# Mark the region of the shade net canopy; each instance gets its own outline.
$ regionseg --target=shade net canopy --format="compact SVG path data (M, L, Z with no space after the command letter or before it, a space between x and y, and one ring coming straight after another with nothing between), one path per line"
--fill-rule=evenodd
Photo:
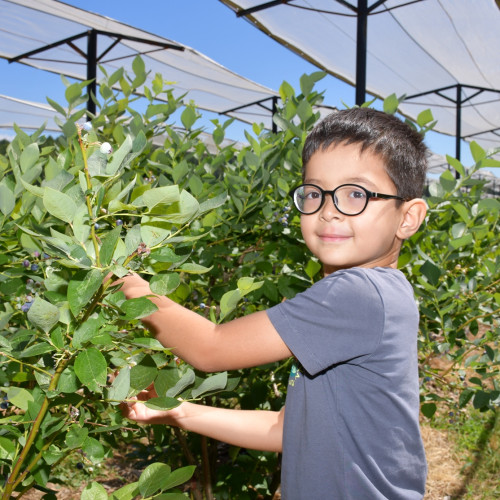
M60 128L56 123L54 119L56 115L55 110L49 105L2 95L0 95L0 128L5 129L12 129L14 124L23 129L37 129L45 124L45 130L53 132L60 132Z
M223 113L249 123L258 122L271 129L272 119L272 97L279 95L272 90L238 75L192 48L119 22L112 19L77 8L55 0L0 0L0 57L80 80L87 80L88 33L94 31L97 42L97 64L103 66L109 75L122 67L132 75L132 62L137 55L141 55L152 79L157 72L170 83L176 97L187 93L185 101L194 101L199 108L218 113ZM100 76L97 69L97 80Z
M487 149L500 146L500 11L494 0L365 0L369 13L367 21L366 91L374 96L385 98L394 93L398 96L417 96L404 101L399 110L414 120L421 111L430 108L437 122L435 131L476 141ZM320 68L352 85L356 85L357 10L364 0L219 0L265 33Z

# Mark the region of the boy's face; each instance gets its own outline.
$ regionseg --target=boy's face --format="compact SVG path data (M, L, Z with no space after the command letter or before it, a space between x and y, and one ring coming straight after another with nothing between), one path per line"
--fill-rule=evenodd
M325 202L319 211L310 215L301 215L301 228L306 244L313 254L323 263L325 275L337 270L354 267L397 267L397 260L402 240L396 234L403 220L403 209L397 206L397 200L371 199L363 212L355 216L346 216L339 212L334 205L330 195L326 195ZM324 151L319 150L311 157L306 167L305 183L315 184L325 190L333 190L340 185L350 183L359 185L373 192L396 195L396 188L386 171L383 160L369 151L361 152L358 144L346 145L342 144Z

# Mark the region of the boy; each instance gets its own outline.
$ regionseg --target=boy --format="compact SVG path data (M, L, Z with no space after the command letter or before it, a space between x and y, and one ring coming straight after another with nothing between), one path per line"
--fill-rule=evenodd
M415 499L424 497L426 462L418 424L419 404L417 352L418 313L410 284L396 266L401 243L417 231L426 214L426 203L420 198L426 173L427 150L420 135L396 118L372 109L360 108L335 112L317 125L306 140L303 151L303 185L293 191L294 204L301 213L301 229L306 245L324 266L325 277L303 293L272 308L217 325L164 297L152 298L159 310L143 320L160 342L196 368L206 371L241 369L294 357L297 365L292 371L285 407L279 412L218 409L185 402L169 412L152 411L139 402L123 407L125 417L140 422L173 425L246 448L283 452L282 471L282 498L286 500L336 500ZM135 274L123 278L122 288L128 299L151 294L148 283Z

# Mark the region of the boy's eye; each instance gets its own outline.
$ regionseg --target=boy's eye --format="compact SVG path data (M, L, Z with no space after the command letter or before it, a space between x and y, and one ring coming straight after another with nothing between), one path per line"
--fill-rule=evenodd
M313 190L309 191L306 191L304 194L304 198L307 199L317 199L321 197L321 193L317 191Z
M364 191L357 189L351 189L349 193L348 194L349 197L355 199L364 199L366 198L366 194Z

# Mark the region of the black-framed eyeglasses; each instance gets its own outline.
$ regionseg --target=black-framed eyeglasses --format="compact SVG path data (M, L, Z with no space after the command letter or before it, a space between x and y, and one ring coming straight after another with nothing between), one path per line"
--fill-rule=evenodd
M324 204L327 194L331 195L334 204L337 210L341 213L348 216L358 215L364 211L370 199L376 198L381 199L395 199L405 201L403 198L395 195L390 195L372 192L361 186L354 184L344 184L331 191L325 190L314 184L304 184L293 189L290 193L297 209L303 214L310 215L319 211Z

